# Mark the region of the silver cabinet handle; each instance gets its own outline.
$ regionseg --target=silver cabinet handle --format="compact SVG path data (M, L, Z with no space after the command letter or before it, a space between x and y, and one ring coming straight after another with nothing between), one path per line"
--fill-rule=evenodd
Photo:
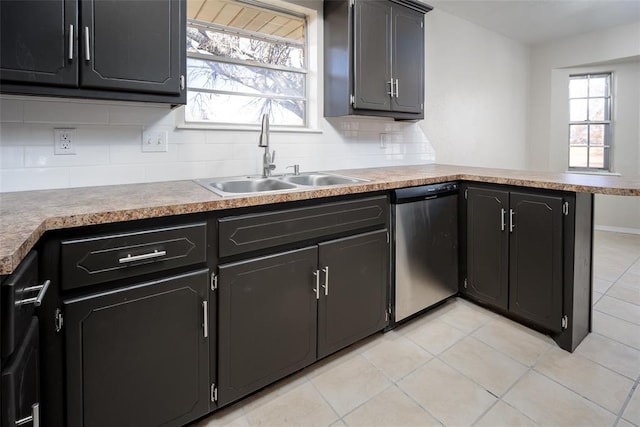
M85 40L85 59L86 61L90 61L90 41L89 36L90 38L89 31L89 27L85 25L85 32L84 30Z
M68 48L69 50L68 54L68 58L69 60L73 60L74 48L74 25L70 23L69 27Z
M504 208L501 208L501 231L503 231L505 230L506 216L506 212Z
M399 80L397 79L395 79L395 87L396 85L395 92L395 97L398 98L399 96Z
M391 80L387 82L390 86L390 92L387 92L387 94L391 96L393 99L394 95L394 81L392 78Z
M20 300L15 301L14 305L19 306L33 303L35 307L36 306L40 306L49 286L51 282L50 280L45 280L42 285L27 287L22 290L23 293L30 292L38 291L37 297L27 298Z
M315 279L316 285L314 289L313 289L316 295L316 300L317 298L319 301L320 296L320 272L321 271L317 270L313 272L314 277L315 275Z
M328 296L329 290L329 267L327 266L323 268L322 269L322 270L325 275L325 282L323 286L325 290L325 296Z
M128 257L120 258L118 263L123 264L142 260L151 259L164 256L166 255L166 251L162 250L163 251L154 250L154 252L138 255L133 256L130 254L126 255Z
M514 222L514 210L512 209L510 209L509 216L510 214L509 221L509 226L510 230L508 231L512 232L515 227Z
M29 416L15 421L15 426L20 426L33 422L32 426L35 427L40 427L40 422L39 403L34 403L32 406L32 415Z
M208 301L204 300L202 303L204 316L203 317L203 332L204 338L208 338L209 333L208 328L209 328L208 321Z

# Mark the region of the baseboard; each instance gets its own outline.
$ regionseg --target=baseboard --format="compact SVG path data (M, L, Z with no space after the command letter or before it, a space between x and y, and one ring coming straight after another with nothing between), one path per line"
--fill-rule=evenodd
M618 227L599 225L595 225L594 228L595 230L621 233L632 234L640 234L640 229L634 228L630 228Z

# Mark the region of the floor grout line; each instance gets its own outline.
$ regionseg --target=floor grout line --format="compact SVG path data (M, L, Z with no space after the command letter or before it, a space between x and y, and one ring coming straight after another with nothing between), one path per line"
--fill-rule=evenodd
M614 427L618 425L621 419L624 419L623 415L627 407L633 396L634 392L638 389L638 385L640 384L640 375L639 375L631 389L620 410L614 423Z

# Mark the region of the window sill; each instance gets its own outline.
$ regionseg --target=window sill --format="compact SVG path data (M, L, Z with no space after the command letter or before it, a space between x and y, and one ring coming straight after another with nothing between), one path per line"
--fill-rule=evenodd
M189 130L200 130L223 131L250 132L259 132L261 129L260 125L220 125L208 124L186 123L176 123L176 129ZM318 128L298 127L279 127L271 125L268 131L272 134L277 133L289 133L312 134L322 134L323 130Z
M602 171L603 172L597 171L596 171L574 170L569 170L564 173L579 174L592 175L613 176L623 176L619 173Z

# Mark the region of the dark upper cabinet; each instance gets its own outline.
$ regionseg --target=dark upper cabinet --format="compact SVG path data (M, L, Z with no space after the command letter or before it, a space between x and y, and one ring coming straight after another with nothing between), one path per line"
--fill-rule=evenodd
M64 301L66 353L67 426L180 426L207 413L209 409L209 330L205 328L209 277L207 268L193 272Z
M181 2L173 0L131 1L82 0L81 19L82 25L81 30L82 50L80 82L82 87L179 95L181 91L180 84L181 66L178 55L185 40L180 37L181 25Z
M390 36L392 17L391 2L379 1L359 1L355 3L354 24L354 63L353 69L354 91L354 108L387 111L391 109L391 59L391 40Z
M321 297L318 303L318 359L323 357L351 344L384 328L387 323L387 313L388 273L389 256L386 230L381 230L319 244L319 267L321 279Z
M125 1L103 0L48 0L44 1L1 1L2 25L1 34L2 46L0 76L3 93L158 102L184 105L186 98L183 77L186 71L185 21L186 0L151 0Z
M406 7L396 6L393 9L392 22L392 77L394 81L394 94L391 98L391 109L394 111L421 114L423 115L424 101L424 14Z
M509 262L508 251L508 244L509 234L506 228L506 217L509 207L509 195L508 191L489 190L470 188L467 192L467 242L466 246L467 256L467 269L466 286L463 291L481 301L503 309L507 309L508 303L508 266Z
M325 116L370 115L415 120L424 118L424 14L432 8L424 3L404 0L324 0L325 48Z
M562 332L563 326L563 300L565 256L563 250L566 237L563 226L569 205L561 195L556 196L545 193L504 191L496 189L469 187L466 192L466 279L462 292L479 301L504 310L554 333Z
M316 294L314 290L318 250L316 246L219 266L219 368L218 405L223 405L238 399L310 364L316 360L316 323L317 309Z
M73 87L78 85L78 70L76 58L77 42L76 36L78 4L76 0L50 0L34 1L2 0L0 4L0 77L1 83L10 82L44 85L69 86Z

